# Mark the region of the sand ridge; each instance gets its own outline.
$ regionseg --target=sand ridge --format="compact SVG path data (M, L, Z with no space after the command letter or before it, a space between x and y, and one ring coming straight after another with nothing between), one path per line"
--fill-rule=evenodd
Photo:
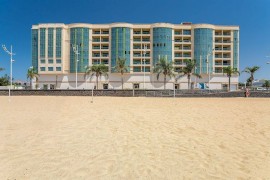
M0 179L270 179L270 99L256 98L247 99L243 98L136 98L104 97L95 97L93 104L90 97L12 97L11 102L5 97L0 97Z

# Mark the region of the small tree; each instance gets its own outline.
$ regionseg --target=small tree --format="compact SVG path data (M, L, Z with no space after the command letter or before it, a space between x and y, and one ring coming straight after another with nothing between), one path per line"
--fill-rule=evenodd
M128 72L128 66L126 64L126 59L124 58L118 58L116 62L116 66L114 67L115 71L121 74L121 78L122 88L123 90L123 76L125 72Z
M157 81L159 78L160 74L163 74L164 76L164 91L166 88L166 77L169 76L170 78L175 76L174 72L173 63L172 61L168 62L165 58L161 58L156 65L154 69L154 73L157 73Z
M226 74L229 79L229 89L228 89L230 92L231 76L234 74L239 74L240 76L240 72L236 69L238 68L233 68L230 66L226 67L224 67L223 70L223 74L226 73Z
M250 74L250 78L249 78L251 86L252 87L253 86L254 76L255 72L256 72L261 68L258 66L255 66L251 67L247 67L242 71L247 73Z
M96 78L96 86L98 90L98 78L102 76L103 74L106 77L108 77L108 67L106 65L102 64L95 64L97 65L89 66L86 67L85 76L91 74L90 77L92 78L95 74Z
M6 73L4 76L0 77L0 86L8 86L10 83L10 78Z
M263 87L266 87L267 91L269 89L270 85L270 81L269 80L265 80L264 85L263 83Z
M181 78L179 77L187 76L188 82L188 89L190 89L190 83L191 77L192 75L197 77L200 78L202 77L198 74L194 72L194 70L196 66L196 62L195 58L194 60L189 59L185 59L184 61L186 65L180 72L181 73L183 73L183 75L178 76L177 79Z
M30 79L30 86L32 90L32 79L36 78L37 82L38 80L39 75L38 75L36 70L32 67L28 69L27 74L27 79Z

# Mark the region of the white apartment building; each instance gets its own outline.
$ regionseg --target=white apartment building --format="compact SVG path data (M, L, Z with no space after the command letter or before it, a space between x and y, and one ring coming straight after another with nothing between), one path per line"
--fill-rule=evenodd
M172 24L166 23L144 24L115 23L109 24L41 24L32 26L32 65L39 75L38 81L34 86L45 89L76 89L76 79L77 81L77 89L91 89L96 87L96 81L95 76L91 77L85 75L85 67L102 63L109 67L109 75L107 78L102 76L99 81L98 89L121 89L122 87L120 74L114 71L117 58L125 58L130 71L124 74L124 89L131 89L135 88L144 89L163 89L164 87L162 75L158 81L153 70L160 57L164 57L169 61L173 61L175 72L178 72L185 66L184 59L195 59L197 64L195 72L201 75L202 79L191 77L192 88L205 88L208 84L210 79L210 89L223 89L228 87L228 78L223 72L223 67L230 66L239 69L239 26L225 26L206 24L194 24L190 23ZM182 77L176 81L174 78L167 78L166 85L166 89L187 89L187 77ZM231 89L237 89L238 83L238 75L234 75L231 79ZM72 47L78 47L78 58Z

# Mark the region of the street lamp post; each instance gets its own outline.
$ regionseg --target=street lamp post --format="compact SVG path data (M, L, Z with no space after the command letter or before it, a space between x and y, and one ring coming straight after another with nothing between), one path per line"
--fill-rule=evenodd
M144 56L144 61L143 59L144 63L144 80L143 78L144 82L144 90L145 88L145 63L146 49L147 47L145 43L144 45L144 54L143 52Z
M15 53L13 53L12 49L12 45L11 44L11 49L9 52L7 49L5 45L2 45L3 50L9 54L10 56L10 79L9 94L9 98L11 94L12 79L12 63L14 62L13 57L13 55L15 55Z
M76 55L76 90L77 88L77 83L78 79L77 72L77 68L78 64L77 66L79 59L78 58L79 52L78 45L72 45L73 51Z

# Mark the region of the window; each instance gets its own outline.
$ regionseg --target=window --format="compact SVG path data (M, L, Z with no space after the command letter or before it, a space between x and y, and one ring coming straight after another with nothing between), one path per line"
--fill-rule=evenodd
M53 60L51 59L49 59L48 62L49 64L53 64Z
M53 67L48 67L48 71L53 71Z
M44 58L43 60L40 60L40 61L43 65L45 62Z
M137 83L135 84L133 84L133 88L135 89L139 89L139 84Z
M45 67L40 67L40 71L45 71L46 70Z
M57 64L61 64L61 59L57 59L56 62Z
M61 67L56 67L56 71L61 71Z

